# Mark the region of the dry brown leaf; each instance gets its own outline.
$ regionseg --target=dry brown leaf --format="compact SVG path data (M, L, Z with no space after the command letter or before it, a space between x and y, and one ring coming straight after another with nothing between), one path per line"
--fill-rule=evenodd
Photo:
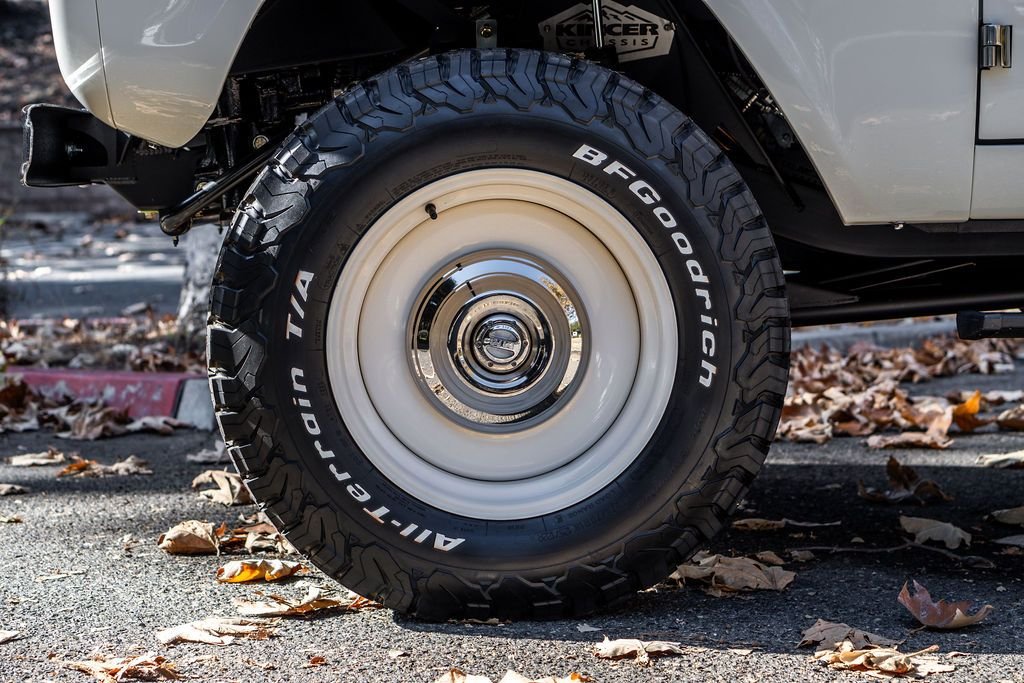
M10 484L0 484L0 496L24 494L28 493L29 489L20 485Z
M1024 450L1002 454L989 454L978 456L975 462L975 464L985 467L1001 468L1006 469L1017 469L1024 468Z
M953 500L934 481L921 479L913 468L903 465L895 458L890 456L886 468L889 481L889 489L884 491L870 487L865 487L862 482L858 482L858 495L862 498L873 502L886 503L903 503L907 502L924 505L934 502L947 502Z
M593 679L588 676L574 672L564 677L547 677L539 679L531 679L512 671L508 671L498 683L587 683ZM493 683L490 677L468 674L457 668L452 668L447 672L441 675L434 683Z
M220 546L218 538L215 534L213 524L194 520L187 520L176 525L160 536L157 542L159 548L170 554L183 554L187 555L204 554L218 554Z
M844 641L850 642L857 650L872 647L888 647L897 645L899 641L891 639L851 627L844 623L836 623L818 619L814 624L803 632L798 647L816 646L821 645L823 649L835 649L841 646Z
M165 658L151 652L137 657L126 657L100 656L91 660L63 662L67 667L93 676L104 683L113 683L124 680L141 680L145 681L174 680L181 678L174 665Z
M971 601L962 601L951 603L944 600L933 601L926 588L915 580L913 582L914 591L911 595L907 582L903 586L897 599L923 626L939 629L956 629L976 624L986 618L994 608L987 604L970 613L975 604Z
M0 515L0 523L22 523L23 519L19 516Z
M1024 404L1020 404L1000 413L995 420L1000 429L1016 431L1024 430Z
M315 655L310 658L306 664L302 665L301 669L302 668L313 668L325 665L327 662L326 658L320 655Z
M768 566L753 559L744 557L728 557L698 553L688 564L680 565L669 578L685 583L689 579L705 584L705 591L716 597L730 596L736 593L757 590L782 591L795 579L795 572L785 570L777 566Z
M52 408L41 411L40 421L53 427L57 432L56 436L60 438L94 440L101 438L120 435L125 433L124 425L131 421L124 410L106 406L100 401L76 401L66 405Z
M785 528L786 524L785 520L773 520L758 518L745 518L732 521L731 526L734 529L744 531L770 531L779 530Z
M603 642L596 646L595 654L598 658L609 659L619 659L627 657L634 657L637 664L648 664L651 656L680 655L684 653L679 643L674 643L663 641L643 641L636 639L621 639L611 640L605 635Z
M308 571L301 563L292 561L272 559L255 559L249 560L232 561L217 569L216 577L219 582L236 583L252 581L264 581L271 582Z
M805 522L788 519L775 520L759 518L745 518L732 520L731 528L742 531L771 531L780 530L787 527L813 528L840 526L842 521L819 523L821 522Z
M275 622L264 619L250 619L235 617L211 617L203 620L187 623L156 632L156 639L163 644L179 642L191 642L218 645L230 645L237 637L262 640L272 636L273 630L269 627Z
M997 521L1006 524L1024 526L1024 506L1015 508L993 511L990 515Z
M7 462L12 466L18 467L39 466L47 466L65 463L65 457L64 453L51 447L45 452L23 454L8 457Z
M762 551L755 554L755 559L767 565L780 566L784 565L786 562L773 551Z
M154 472L149 469L146 461L134 455L130 455L126 459L116 462L112 465L105 465L93 460L82 459L78 454L72 454L70 463L63 468L56 476L61 477L69 476L74 477L95 477L141 475L150 475Z
M166 416L146 416L128 423L124 428L125 432L131 433L144 432L149 432L161 435L172 435L176 429L189 428L193 428L192 424L178 420L172 417Z
M252 504L254 502L247 488L238 473L218 470L208 470L198 475L192 482L191 487L195 489L207 484L214 484L216 488L199 491L201 496L213 502L227 506Z
M833 669L866 672L885 678L948 672L955 670L953 665L939 663L937 659L931 655L939 649L934 645L914 653L901 653L894 648L873 647L864 649L857 649L847 640L837 648L830 650L822 650L815 653L814 659L823 662Z
M972 539L970 534L951 524L927 518L911 517L900 515L900 524L904 531L915 535L914 543L924 543L928 541L933 541L942 543L950 550L956 549L962 544L969 547Z
M895 448L923 448L940 450L947 449L954 441L943 433L923 432L903 432L895 435L875 435L868 438L867 443L868 447L876 449Z
M285 616L304 616L313 612L328 609L344 609L348 611L379 607L379 604L348 591L343 594L325 590L318 586L310 586L302 598L295 600L277 595L266 595L267 600L260 602L237 599L233 601L242 616L272 617Z

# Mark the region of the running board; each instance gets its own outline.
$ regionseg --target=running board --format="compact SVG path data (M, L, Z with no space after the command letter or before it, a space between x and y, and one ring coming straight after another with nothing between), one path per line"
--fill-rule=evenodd
M966 340L973 340L989 338L1024 338L1024 313L998 313L971 311L962 311L957 314L957 329L959 337Z

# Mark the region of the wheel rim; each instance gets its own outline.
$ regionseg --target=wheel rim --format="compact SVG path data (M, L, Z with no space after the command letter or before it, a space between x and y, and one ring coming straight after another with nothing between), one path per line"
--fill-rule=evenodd
M587 189L555 176L515 168L465 172L430 184L398 202L367 230L348 260L331 297L325 341L330 386L344 422L363 453L389 480L420 501L456 514L491 520L528 518L562 509L588 498L615 479L647 445L663 414L672 388L678 352L676 320L669 287L649 247L621 213Z

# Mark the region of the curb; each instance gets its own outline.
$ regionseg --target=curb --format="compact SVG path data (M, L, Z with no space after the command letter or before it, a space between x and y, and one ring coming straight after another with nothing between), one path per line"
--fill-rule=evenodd
M865 343L881 347L894 347L915 346L926 339L931 337L957 334L955 317L945 317L941 319L923 322L909 319L903 321L867 326L853 324L795 329L792 334L792 348L796 350L806 346L814 347L829 346L841 352L847 352L854 344Z
M101 399L109 406L125 410L130 417L169 416L191 424L200 429L212 430L215 426L213 406L207 378L193 373L166 373L26 368L7 369L5 375L13 377L21 377L29 387L46 397L55 398L66 396L84 400Z

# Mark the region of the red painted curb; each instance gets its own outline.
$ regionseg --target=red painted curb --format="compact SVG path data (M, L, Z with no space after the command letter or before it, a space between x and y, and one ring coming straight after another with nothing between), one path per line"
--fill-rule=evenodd
M126 410L129 416L136 418L151 416L176 416L182 388L186 381L197 379L206 380L204 376L191 373L163 373L29 368L9 367L6 374L10 376L20 376L32 389L49 398L59 398L63 396L86 400L103 399L107 405Z

